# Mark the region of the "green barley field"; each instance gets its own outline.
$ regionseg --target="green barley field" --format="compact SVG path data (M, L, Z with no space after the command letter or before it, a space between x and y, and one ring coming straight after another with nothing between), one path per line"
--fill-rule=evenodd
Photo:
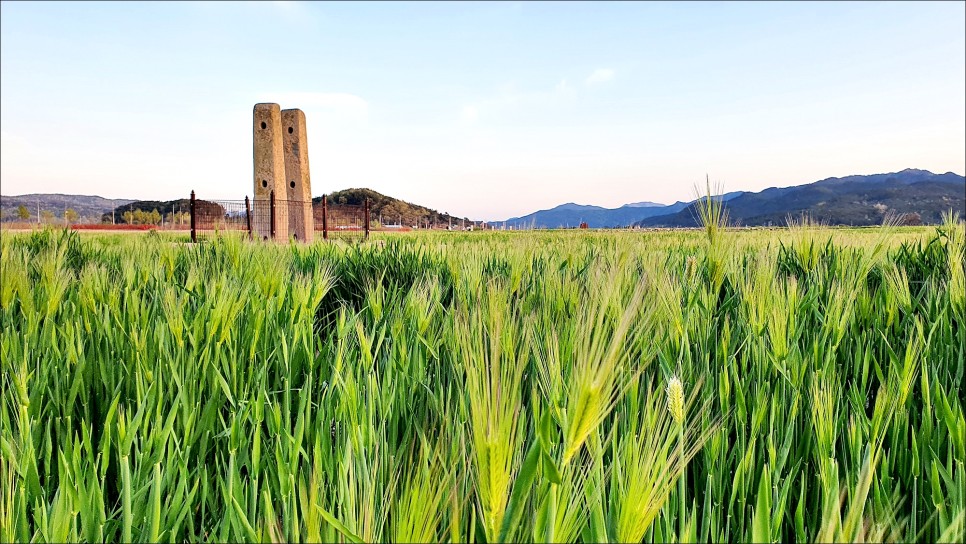
M823 228L806 224L777 230L623 231L409 233L375 236L365 243L263 244L221 234L190 245L185 236L84 234L50 230L0 236L0 389L0 542L260 541L265 542L624 542L963 541L966 506L964 371L966 355L966 290L963 224L950 219L940 227Z

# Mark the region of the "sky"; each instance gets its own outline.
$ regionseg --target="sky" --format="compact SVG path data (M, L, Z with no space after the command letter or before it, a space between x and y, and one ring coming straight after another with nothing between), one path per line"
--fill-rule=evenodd
M262 101L305 111L313 195L360 186L458 216L497 221L570 202L615 208L629 202L691 200L706 178L729 191L796 185L831 177L899 171L906 168L966 174L966 2L611 2L324 3L272 2L5 2L0 3L0 188L5 196L32 193L96 194L104 197L165 200L185 197L194 189L200 198L239 199L253 192L252 107Z

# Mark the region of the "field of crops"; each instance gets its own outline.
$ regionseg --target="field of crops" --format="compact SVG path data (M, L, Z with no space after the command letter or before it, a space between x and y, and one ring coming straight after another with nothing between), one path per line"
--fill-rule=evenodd
M192 246L169 234L117 235L52 231L0 237L0 388L0 541L365 541L431 542L772 541L962 541L966 497L964 397L966 310L963 224L950 221L938 228L823 229L805 225L784 230L661 232L414 233L382 235L360 245L318 242L310 246L261 244L223 235Z

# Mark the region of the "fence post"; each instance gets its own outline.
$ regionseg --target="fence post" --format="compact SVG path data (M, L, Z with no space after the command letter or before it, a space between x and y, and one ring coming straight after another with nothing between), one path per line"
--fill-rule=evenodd
M322 221L323 239L328 239L327 218L327 196L323 194L322 199Z
M275 237L276 227L276 209L275 196L274 191L270 191L270 237L273 241Z
M189 206L190 214L190 235L192 243L196 243L196 199L195 192L196 191L192 190L190 196L190 202Z
M246 195L245 199L246 219L247 228L250 240L254 239L253 238L251 222L251 214L249 197Z
M370 227L370 221L369 214L370 210L369 205L369 199L367 196L364 201L364 220L365 238L368 239Z

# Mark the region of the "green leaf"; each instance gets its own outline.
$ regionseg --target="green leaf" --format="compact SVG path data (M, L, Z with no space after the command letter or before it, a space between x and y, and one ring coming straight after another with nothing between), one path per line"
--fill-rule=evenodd
M796 539L800 542L805 542L807 538L804 525L804 513L807 483L807 478L801 478L800 496L795 513L795 523Z
M210 368L211 368L218 382L230 403L233 407L236 405L230 389L229 385L223 376L213 363Z
M246 535L250 542L258 542L259 540L258 535L250 523L240 505L233 495L230 496L232 505L237 517L245 530Z
M546 451L542 451L541 456L544 471L544 475L552 484L560 485L562 481L560 473L554 461Z
M153 470L153 474L154 480L152 490L152 513L149 537L150 542L155 542L159 541L161 513L161 485L162 481L160 469L160 463L155 463Z
M122 455L120 459L121 476L122 484L122 540L125 542L132 542L132 521L133 523L131 488L132 487L130 469L127 455Z
M938 463L935 460L931 462L930 479L933 502L937 509L942 510L945 503L945 499L940 484L940 478L937 466Z
M355 544L361 544L364 542L361 538L350 531L340 522L333 516L319 505L315 505L324 519L349 539L349 541Z
M545 409L543 413L537 428L537 436L544 451L549 452L551 449L551 434L553 430L553 421L549 409Z
M586 542L605 542L609 540L607 530L607 523L604 512L604 508L602 494L599 487L594 490L594 495L588 498L589 508L590 512L589 521L583 533L583 540ZM594 486L602 486L599 480L594 482Z
M555 509L555 504L551 506L551 500L555 503L556 495L553 486L548 486L543 499L539 507L536 512L533 531L533 538L535 542L553 542L552 538L553 534L553 520L554 514L550 511Z
M517 526L523 511L523 506L531 489L542 450L538 440L532 444L515 481L499 533L498 542L509 542L512 529Z
M753 517L752 526L752 541L757 543L766 542L771 542L771 489L769 467L767 463L764 466L760 480L757 503Z

